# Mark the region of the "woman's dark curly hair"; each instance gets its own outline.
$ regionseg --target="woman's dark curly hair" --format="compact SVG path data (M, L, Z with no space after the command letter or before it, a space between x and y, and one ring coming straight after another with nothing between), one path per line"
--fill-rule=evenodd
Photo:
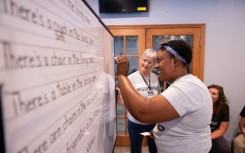
M180 56L186 60L186 64L190 64L192 60L192 49L190 47L185 41L181 40L172 40L166 43L162 44L161 43L159 50L161 51L165 51L166 49L162 46L166 46L165 45L170 47L176 51ZM172 58L173 57L175 56L171 54Z
M219 96L217 102L214 104L213 109L213 113L215 114L219 114L219 113L227 111L229 109L227 103L227 99L224 93L223 89L224 88L220 86L215 84L211 84L213 85L209 85L208 88L208 89L210 88L214 88L218 90Z

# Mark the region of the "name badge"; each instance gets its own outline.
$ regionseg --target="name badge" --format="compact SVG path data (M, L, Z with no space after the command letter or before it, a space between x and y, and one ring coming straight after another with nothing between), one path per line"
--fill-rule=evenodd
M148 90L148 96L149 98L154 96L154 94L153 90Z

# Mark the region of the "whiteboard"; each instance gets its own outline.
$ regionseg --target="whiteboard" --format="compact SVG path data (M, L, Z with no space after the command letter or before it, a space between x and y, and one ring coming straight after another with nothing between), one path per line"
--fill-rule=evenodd
M2 134L1 140L5 142L5 152L10 153L106 153L112 152L115 142L116 135L115 108L115 89L114 66L113 60L114 54L114 42L113 37L101 21L95 14L85 1L75 0L0 0L0 77Z

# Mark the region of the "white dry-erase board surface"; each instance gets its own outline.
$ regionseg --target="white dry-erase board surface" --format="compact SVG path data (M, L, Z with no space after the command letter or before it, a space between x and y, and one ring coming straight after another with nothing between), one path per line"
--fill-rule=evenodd
M0 61L1 113L2 126L1 131L5 146L3 150L8 153L111 153L114 147L116 134L115 111L115 85L113 55L114 57L114 41L113 37L98 17L85 1L77 0L0 0Z

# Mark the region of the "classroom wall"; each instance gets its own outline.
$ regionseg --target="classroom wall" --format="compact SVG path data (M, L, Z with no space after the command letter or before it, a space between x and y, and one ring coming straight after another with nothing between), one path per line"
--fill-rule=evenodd
M231 140L238 130L238 126L239 114L245 103L245 94L242 93L245 91L245 41L245 0L207 0L203 1L199 0L150 0L150 11L147 13L134 14L136 13L126 14L115 14L111 15L107 14L99 14L98 5L98 0L86 0L106 25L136 25L143 24L141 25L150 24L189 24L202 23L206 24L205 56L204 71L204 83L207 85L214 83L224 86L225 93L229 101L230 111L230 123L229 128L225 136L230 142Z

